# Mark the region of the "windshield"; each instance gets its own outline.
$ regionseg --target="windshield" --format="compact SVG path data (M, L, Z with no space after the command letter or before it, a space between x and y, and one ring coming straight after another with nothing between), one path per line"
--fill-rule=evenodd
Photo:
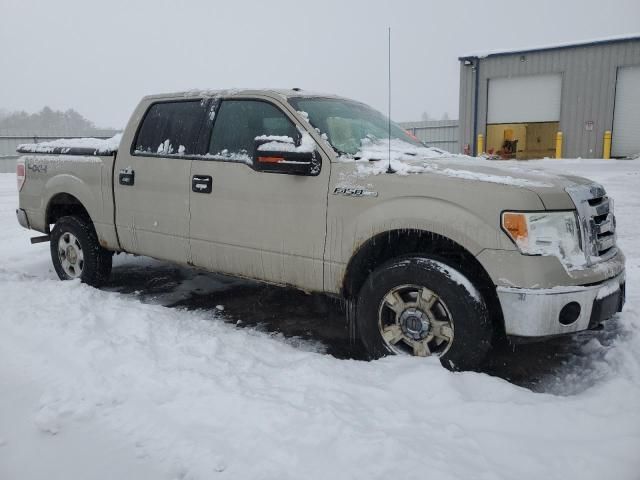
M330 143L338 153L354 156L360 151L363 143L374 143L387 140L389 136L387 117L367 105L350 100L315 97L296 97L288 99L296 110L306 113L312 126L327 136ZM425 146L392 121L391 126L391 140L405 142L412 147L422 147Z

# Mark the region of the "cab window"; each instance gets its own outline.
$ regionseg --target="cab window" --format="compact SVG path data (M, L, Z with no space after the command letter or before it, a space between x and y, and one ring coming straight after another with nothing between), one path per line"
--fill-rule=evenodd
M270 103L257 100L223 100L216 115L210 141L208 153L222 159L245 161L251 160L256 138L262 136L283 136L291 138L294 142L299 143L300 134L291 120L280 110Z
M197 142L203 120L206 107L206 103L200 100L193 101L177 101L158 103L153 104L147 112L142 123L135 142L134 154L143 154L165 156L178 156L189 155L197 153Z

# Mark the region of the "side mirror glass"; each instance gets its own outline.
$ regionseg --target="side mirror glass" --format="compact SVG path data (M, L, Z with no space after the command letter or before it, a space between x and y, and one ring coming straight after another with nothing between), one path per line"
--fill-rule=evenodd
M292 138L283 136L260 136L255 139L252 165L256 171L296 175L313 176L319 175L321 168L321 163L320 156L315 150L310 148L306 145L296 146Z

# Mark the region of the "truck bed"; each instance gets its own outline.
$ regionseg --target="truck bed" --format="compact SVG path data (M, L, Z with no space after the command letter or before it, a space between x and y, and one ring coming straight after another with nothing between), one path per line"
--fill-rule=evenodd
M112 250L119 250L119 245L114 222L113 169L121 135L117 135L108 140L91 138L63 139L41 143L20 145L16 150L23 155L18 161L18 169L22 163L26 179L20 193L20 208L26 216L29 228L47 234L50 230L51 219L56 209L70 212L80 204L92 220L101 245Z

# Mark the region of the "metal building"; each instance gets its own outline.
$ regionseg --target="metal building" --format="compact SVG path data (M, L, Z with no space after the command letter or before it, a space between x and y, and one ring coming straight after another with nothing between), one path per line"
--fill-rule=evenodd
M455 153L459 151L458 138L458 120L426 120L428 121L408 122L399 123L402 127L430 147L436 147L451 152Z
M460 58L460 75L459 138L461 150L476 154L484 152L506 158L526 159L558 156L590 158L635 156L640 154L640 35L563 45L527 50L468 55Z

